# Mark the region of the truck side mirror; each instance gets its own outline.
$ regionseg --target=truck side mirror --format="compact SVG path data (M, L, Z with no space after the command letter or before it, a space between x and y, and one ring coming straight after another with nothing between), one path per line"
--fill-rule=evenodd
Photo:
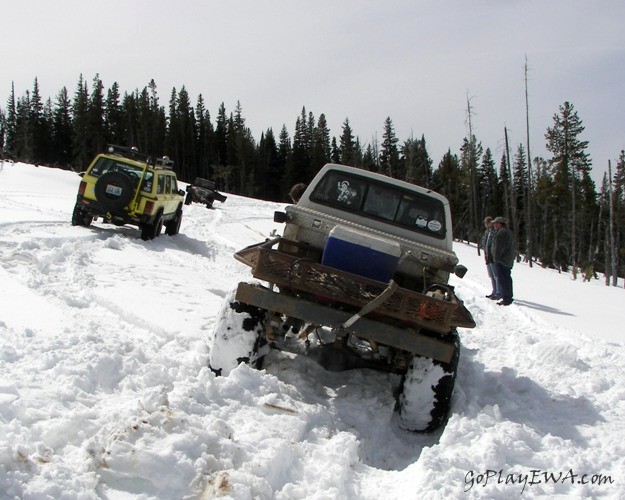
M454 274L460 278L463 278L466 273L467 273L468 269L463 265L457 264L454 269Z
M275 212L274 213L274 222L279 223L283 223L287 222L288 218L286 213L284 212L277 211Z

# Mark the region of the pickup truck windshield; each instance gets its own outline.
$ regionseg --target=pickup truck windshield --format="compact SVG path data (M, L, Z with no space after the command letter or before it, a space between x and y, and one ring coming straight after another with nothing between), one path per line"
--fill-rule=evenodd
M311 201L381 220L439 238L444 238L446 229L444 206L440 200L422 194L379 182L375 180L335 170L329 170L310 195Z

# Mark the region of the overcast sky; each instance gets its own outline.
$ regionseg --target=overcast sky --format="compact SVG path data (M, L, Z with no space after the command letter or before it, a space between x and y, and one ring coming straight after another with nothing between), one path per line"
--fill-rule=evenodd
M73 97L80 73L90 85L97 73L107 89L116 81L124 93L143 88L154 78L162 106L167 106L172 88L186 87L194 105L201 92L214 121L222 101L230 114L240 100L246 122L256 139L270 126L277 135L284 123L292 136L295 122L303 107L317 118L324 113L333 135L339 137L346 117L363 145L382 135L384 120L390 115L400 141L424 134L435 166L449 147L456 154L467 132L467 96L473 109L472 130L484 147L491 147L498 163L504 148L504 127L508 127L512 153L520 142L526 145L524 67L526 56L529 69L530 147L532 156L547 156L544 135L560 105L568 100L573 104L586 129L581 139L588 140L596 181L625 146L625 0L450 0L362 1L348 0L257 0L223 1L108 0L104 3L84 0L4 0L0 8L3 35L0 44L0 105L4 110L13 80L17 97L25 94L37 76L42 98L53 98L64 85Z

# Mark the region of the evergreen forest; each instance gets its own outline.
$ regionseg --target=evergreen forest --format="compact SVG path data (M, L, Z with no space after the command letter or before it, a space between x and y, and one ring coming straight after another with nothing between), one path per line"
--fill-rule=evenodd
M509 144L506 136L505 151L498 157L472 133L460 139L457 153L450 147L436 165L429 155L425 137L398 139L390 116L383 123L382 141L372 140L364 147L359 137L355 137L348 118L344 119L340 136L332 136L323 113L317 116L303 108L296 118L292 137L283 123L277 134L270 127L255 139L246 124L240 103L229 113L222 102L214 120L201 93L194 102L184 87L171 90L167 105L161 104L154 80L141 90L123 93L116 82L106 89L97 74L90 84L80 76L73 95L64 86L53 99L40 96L38 80L24 94L17 97L13 86L5 108L0 107L0 158L79 171L84 171L95 154L102 152L107 144L134 146L144 153L172 158L178 178L185 183L201 177L213 180L221 191L283 203L292 184L309 181L324 164L334 162L374 171L438 191L450 199L455 239L479 243L485 216L505 216L518 244L519 260L572 273L577 278L589 280L604 272L606 285L617 285L616 278L625 276L625 151L615 152L616 159L597 188L591 177L592 161L587 152L583 123L572 103L564 102L554 113L552 125L543 133L549 158L531 157L529 144Z

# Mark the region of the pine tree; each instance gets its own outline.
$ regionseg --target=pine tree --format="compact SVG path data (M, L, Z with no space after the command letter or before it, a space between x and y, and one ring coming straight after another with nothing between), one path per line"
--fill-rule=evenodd
M379 168L380 172L390 177L397 177L399 173L399 154L397 146L398 139L395 134L393 123L390 117L387 117L384 124L383 140L382 142Z
M579 245L580 197L585 205L593 195L593 187L589 175L591 167L591 162L586 150L589 141L583 141L579 137L585 129L572 104L567 101L559 107L559 113L553 116L554 125L547 130L545 137L547 141L546 148L553 156L549 161L555 181L555 190L554 195L560 208L557 215L560 225L568 220L570 232L562 234L567 250L566 257L558 260L565 260L561 264L565 266L572 265L576 270L580 264L582 252ZM582 212L588 207L581 207ZM565 208L570 206L570 212Z
M16 108L16 100L15 95L14 84L12 81L11 88L11 92L7 101L7 107L5 119L5 124L4 128L5 132L3 154L6 157L16 159L16 131L17 127Z
M495 167L495 162L490 148L486 148L477 170L478 194L478 217L482 220L488 215L494 216L504 213L503 208L500 186Z
M416 144L416 183L425 187L431 187L432 179L432 160L427 149L426 141L423 134L421 138Z
M614 247L616 250L625 248L625 150L621 150L620 154L617 161L613 181L613 205L612 209L614 214ZM616 278L625 275L625 271L621 263L625 257L622 252L616 251L613 258L614 264L614 272L613 285L616 286ZM606 255L606 259L610 258Z
M458 157L448 150L437 167L433 174L433 184L434 190L442 194L449 200L453 221L453 230L454 238L468 240L468 211L463 200L466 200L466 187L463 181L463 175Z
M93 80L91 93L87 107L87 127L89 156L92 156L103 151L106 144L104 120L104 96L103 85L97 73Z
M340 152L336 139L333 135L331 143L331 159L332 163L339 164L340 164Z
M92 151L90 147L89 128L89 97L87 87L81 73L74 97L72 115L73 131L72 148L74 167L80 170L85 170L92 158Z
M0 107L0 159L4 159L5 140L6 134L6 117L4 112Z
M355 145L353 133L347 117L342 126L342 132L339 145L340 159L340 164L351 166L355 166Z
M416 184L420 184L420 181L417 176L417 142L411 137L405 141L400 150L400 162L402 166L401 169L404 173L404 178L401 180Z
M38 163L44 162L48 159L47 155L49 148L50 131L44 115L44 106L39 89L38 79L35 78L29 106L30 111L30 115L28 119L28 134L30 137L29 142L31 146L31 160Z
M461 148L461 167L463 174L463 180L466 186L468 196L466 198L466 208L468 217L467 222L469 241L477 241L483 231L482 220L478 215L478 182L477 171L479 160L482 155L483 149L481 143L478 143L474 135L469 138L464 138Z
M313 169L311 167L311 137L309 137L310 129L308 125L308 117L305 108L303 108L301 114L296 120L291 154L288 161L285 174L286 189L288 190L293 185L300 182L309 183L312 177L311 173Z
M292 181L286 177L287 168L291 161L292 147L291 139L285 124L283 124L279 137L278 152L278 157L277 168L279 168L282 173L281 178L281 182L282 192L287 193L293 184L288 183Z
M516 195L514 208L518 216L513 229L515 240L518 242L520 254L526 252L526 235L525 231L526 223L525 213L527 206L527 201L529 194L529 184L525 149L523 145L519 144L513 160L513 190Z
M106 142L110 144L123 145L127 145L124 121L124 115L121 103L121 97L118 83L114 82L108 90L104 104L104 127Z
M325 116L324 114L321 114L317 121L317 125L314 130L313 141L311 153L311 174L315 175L326 163L330 162L331 152L330 133Z
M123 119L123 134L121 142L121 145L129 147L138 147L139 139L139 122L138 99L138 92L136 89L133 93L124 93L121 106Z
M199 94L195 109L197 128L197 141L198 175L204 178L210 178L212 175L212 167L215 157L215 145L214 130L211 121L209 112L206 108L202 94Z
M217 165L225 166L227 165L228 123L225 106L223 102L222 102L218 110L216 122L215 133L216 159L215 161Z
M195 175L196 168L195 153L195 139L197 136L194 110L191 105L190 97L184 85L183 85L178 94L176 102L176 118L178 122L178 135L176 142L178 146L178 150L175 159L176 170L179 174L179 178L184 181L193 182Z
M245 120L243 117L240 102L237 102L234 115L231 119L229 123L228 149L229 153L228 162L238 173L238 193L247 196L252 196L256 194L255 189L256 182L254 173L255 159L255 151L256 147L250 130L245 125Z
M369 171L378 171L378 167L377 160L372 144L367 144L363 157L362 168Z
M71 104L67 89L64 86L57 95L56 101L56 105L53 112L52 125L52 148L54 152L54 161L62 166L66 168L70 166L72 157L71 143L72 133Z
M561 259L562 251L560 247L560 235L561 231L554 230L559 224L556 220L556 215L559 209L554 195L555 189L555 182L552 174L552 170L548 163L543 160L535 163L536 167L535 172L534 193L533 197L536 209L534 211L537 215L533 225L537 238L534 245L535 253L540 259L542 265L549 267L559 267L559 262Z
M354 154L353 152L354 160L354 166L362 169L364 155L360 141L361 140L357 137L356 137L354 145Z
M259 150L258 181L259 192L263 194L266 199L279 202L284 200L284 195L285 191L282 188L282 176L283 172L282 168L283 164L280 163L280 155L273 131L270 127L266 132L262 134L259 143Z
M153 78L148 85L149 92L148 99L149 122L147 126L148 133L147 138L146 151L153 155L162 156L166 153L165 147L167 131L167 119L164 107L159 104L157 86Z

